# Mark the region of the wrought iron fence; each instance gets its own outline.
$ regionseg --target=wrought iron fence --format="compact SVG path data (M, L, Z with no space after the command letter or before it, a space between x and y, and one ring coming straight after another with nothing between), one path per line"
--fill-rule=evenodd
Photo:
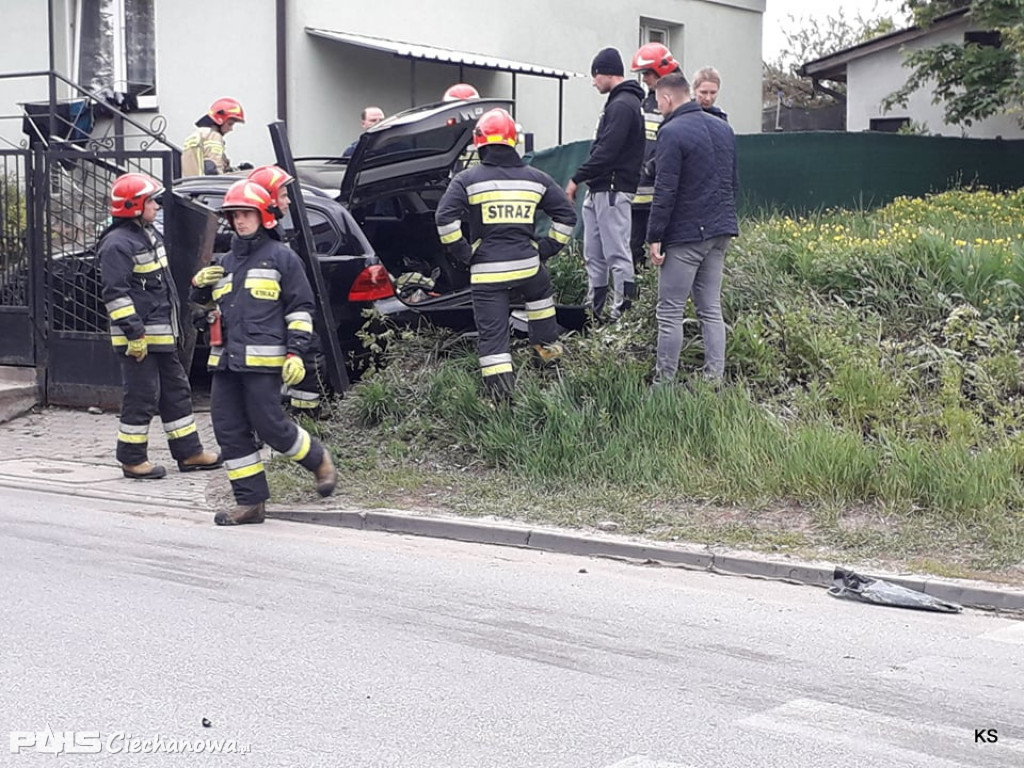
M28 228L29 212L29 175L27 169L27 153L20 151L0 152L0 307L26 307L29 301L29 232Z

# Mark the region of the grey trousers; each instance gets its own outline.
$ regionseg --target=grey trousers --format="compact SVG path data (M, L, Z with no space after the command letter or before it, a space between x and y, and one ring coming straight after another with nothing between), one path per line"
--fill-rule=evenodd
M692 294L702 333L704 348L704 376L719 378L724 374L725 358L725 330L720 303L724 258L730 239L729 235L698 242L667 246L665 260L659 271L658 300L656 313L658 326L656 381L671 381L676 377L683 340L683 323L687 302Z
M630 244L632 209L631 202L632 196L622 192L587 192L582 209L584 228L584 258L588 279L588 304L599 314L601 308L594 301L596 289L608 288L610 272L613 289L611 315L613 319L621 315L624 301L631 297L635 280L634 266Z

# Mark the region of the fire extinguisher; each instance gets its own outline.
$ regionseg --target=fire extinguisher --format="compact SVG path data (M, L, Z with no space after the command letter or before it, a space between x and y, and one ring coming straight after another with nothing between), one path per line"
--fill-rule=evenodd
M218 310L214 309L209 311L207 315L207 319L209 330L209 342L211 347L219 347L223 345L221 314Z

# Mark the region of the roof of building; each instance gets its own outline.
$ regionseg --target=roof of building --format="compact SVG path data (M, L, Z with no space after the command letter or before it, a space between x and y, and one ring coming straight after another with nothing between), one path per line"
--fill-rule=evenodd
M390 53L397 57L460 65L482 69L562 79L588 76L581 73L559 69L482 54L445 48L422 44L418 44L340 31L306 27L305 31L309 34L347 44Z
M795 73L802 77L809 77L818 80L829 80L845 82L847 63L859 59L961 23L961 17L967 14L968 8L953 11L935 18L931 25L926 27L914 26L883 35L805 63Z

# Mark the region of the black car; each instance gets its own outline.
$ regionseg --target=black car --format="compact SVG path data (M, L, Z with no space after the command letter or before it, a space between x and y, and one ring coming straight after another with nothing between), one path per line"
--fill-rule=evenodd
M453 265L446 256L436 232L434 213L451 177L465 166L474 126L481 115L494 108L512 109L513 103L503 98L429 104L393 115L364 132L350 158L297 158L296 171L301 181L329 192L350 212L372 245L376 258L391 276L400 281L401 275L418 274L430 276L436 283L431 291L411 294L418 300L410 303L404 295L377 298L373 306L385 316L408 323L428 318L435 325L470 330L474 329L468 272ZM565 329L581 329L586 315L580 306L561 305L556 308L559 322ZM513 306L513 328L525 331L526 323L522 306Z

